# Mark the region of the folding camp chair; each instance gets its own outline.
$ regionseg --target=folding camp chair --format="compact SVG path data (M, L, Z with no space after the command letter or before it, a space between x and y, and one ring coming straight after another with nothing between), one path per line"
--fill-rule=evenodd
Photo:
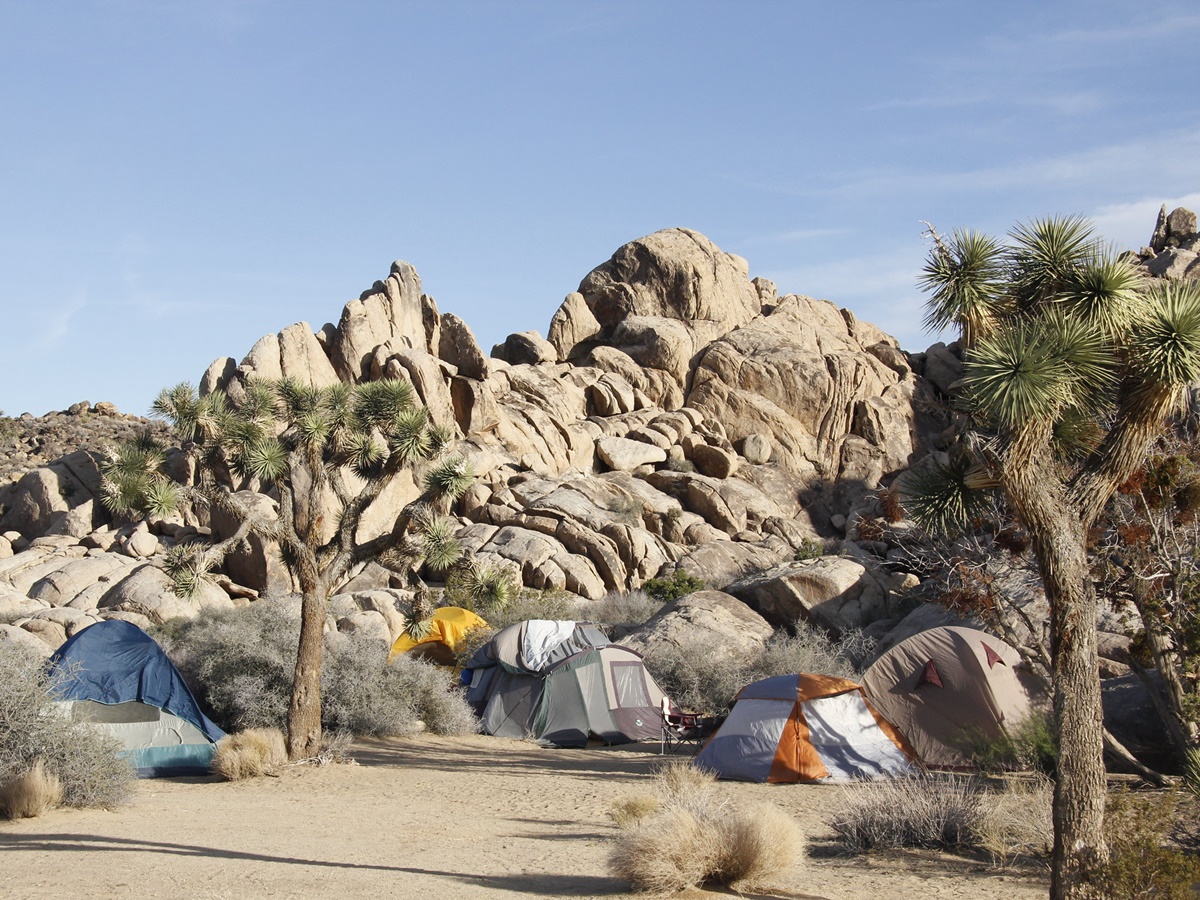
M690 745L693 753L698 752L703 741L711 730L705 727L705 720L699 714L682 712L668 698L664 697L661 706L662 724L660 754L672 752L677 748Z

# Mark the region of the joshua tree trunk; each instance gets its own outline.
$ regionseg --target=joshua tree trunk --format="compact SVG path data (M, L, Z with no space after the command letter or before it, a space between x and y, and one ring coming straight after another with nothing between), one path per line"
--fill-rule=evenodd
M1033 538L1033 545L1051 611L1051 644L1054 717L1060 745L1053 811L1055 838L1052 860L1051 900L1100 900L1092 878L1109 859L1103 830L1106 799L1106 781L1103 757L1103 728L1096 625L1097 603L1088 572L1084 524L1068 503L1061 481L1055 478L1048 454L1036 452L1007 461L1003 475L1006 491Z
M293 760L314 757L320 750L322 737L320 681L322 668L323 642L328 592L318 585L306 580L302 596L300 639L288 717L288 756Z

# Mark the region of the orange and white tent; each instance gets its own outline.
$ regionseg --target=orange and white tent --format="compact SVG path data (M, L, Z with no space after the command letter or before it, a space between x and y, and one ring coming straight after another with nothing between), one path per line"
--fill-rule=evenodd
M898 732L871 707L859 685L849 680L822 675L794 674L771 677L749 685L740 691L730 715L694 761L695 765L715 772L720 778L755 782L786 783L868 779L912 773L914 756Z

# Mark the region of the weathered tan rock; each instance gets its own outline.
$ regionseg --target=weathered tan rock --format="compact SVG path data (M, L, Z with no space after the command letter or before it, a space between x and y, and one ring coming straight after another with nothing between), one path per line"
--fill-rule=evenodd
M230 381L236 376L237 364L232 357L218 357L208 368L200 379L198 389L199 395L203 397L218 390L225 391Z
M115 554L105 554L101 556L70 560L64 565L41 578L31 586L28 592L28 596L53 606L68 606L83 590L100 585L111 585L127 576L136 565L126 557Z
M700 542L676 563L676 568L703 580L708 585L721 588L759 571L778 565L792 556L791 548L779 539L757 543L737 542L726 539L715 539Z
M666 451L650 444L621 437L600 437L595 443L597 454L610 468L620 471L632 471L643 465L663 462L667 459Z
M667 604L641 627L622 639L621 643L645 655L652 655L657 649L666 645L686 651L701 653L708 659L751 654L762 651L773 630L764 619L736 598L720 591L704 590L689 595Z
M94 457L85 451L77 451L47 466L32 470L20 478L13 492L13 497L0 520L0 530L15 531L28 536L39 536L57 527L58 533L78 538L99 526L107 517L95 500L100 488L100 478ZM72 515L77 508L81 511Z
M746 436L741 442L740 452L747 462L758 465L765 464L770 460L773 450L771 440L768 435L760 433L754 433Z
M379 612L372 610L364 610L337 619L337 631L344 633L354 634L370 639L376 640L389 646L394 641L386 621Z
M719 447L709 445L705 443L697 443L694 448L690 457L696 468L703 475L723 479L731 477L737 470L739 463L736 454Z
M789 626L799 622L813 622L836 633L862 628L876 620L894 615L889 607L887 592L861 563L853 560L828 556L812 560L789 563L764 571L729 585L726 590L778 625Z
M582 280L579 290L601 327L611 329L628 316L652 316L684 320L693 323L705 342L748 322L762 311L758 291L748 280L743 265L717 247L703 235L687 229L674 228L661 231L621 246L609 261L596 268Z
M708 346L699 359L686 405L700 409L710 421L722 423L728 439L735 443L752 434L768 434L774 446L773 459L803 481L836 477L841 461L841 442L853 431L855 404L870 397L878 397L901 380L899 375L865 350L833 304L793 295L783 298L771 316L759 318ZM906 464L912 446L900 455L890 445L883 463L888 472Z
M27 617L47 608L49 604L45 600L31 598L7 585L0 583L0 621L11 621L21 617Z
M578 345L595 337L600 333L601 327L581 294L577 292L569 293L552 318L547 335L548 342L555 347L558 361L567 361Z
M310 325L306 322L300 322L289 326L279 333L280 368L284 377L292 378L303 384L318 387L322 387L337 383L339 379L323 348L316 338Z
M238 370L251 369L256 377L264 379L281 379L283 375L280 359L280 344L278 334L267 334L260 338L251 348L249 352L241 362Z
M100 600L99 609L113 609L137 613L146 617L157 625L174 618L195 618L203 608L224 609L233 608L233 604L228 595L218 587L203 583L196 598L187 599L176 596L171 581L162 570L144 564L109 589Z
M277 545L251 533L247 538L245 548L235 549L226 556L224 567L228 575L236 582L251 588L266 596L280 596L293 591L293 579L282 560ZM277 516L277 503L265 495L241 490L235 496L250 507L258 514L270 520ZM219 508L214 508L211 514L212 540L221 541L237 532L238 523L229 515Z
M39 635L12 624L0 624L0 653L3 653L7 645L20 647L27 651L47 659L54 651L58 645L53 646ZM65 630L62 638L65 642Z
M509 335L503 343L494 345L491 356L514 365L539 365L553 363L558 360L558 354L554 345L540 336L538 332L533 330Z
M20 628L44 642L51 650L55 650L63 644L67 638L66 628L60 623L44 618L22 620L19 624Z
M437 356L455 366L459 375L469 379L484 380L488 377L489 365L470 328L462 319L451 313L443 313L440 318L440 335Z

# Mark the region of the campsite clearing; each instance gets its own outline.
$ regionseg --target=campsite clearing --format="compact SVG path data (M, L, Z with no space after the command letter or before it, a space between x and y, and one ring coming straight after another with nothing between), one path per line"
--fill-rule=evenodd
M661 762L657 742L584 750L548 750L527 742L484 736L418 738L359 742L353 751L358 763L289 768L279 777L232 783L210 778L140 780L131 804L116 811L58 810L40 818L0 823L0 895L9 898L238 898L373 898L399 895L413 900L611 897L627 895L629 886L608 874L605 860L616 829L607 813L613 800L650 791L650 775ZM841 856L824 821L839 798L838 787L819 785L769 785L723 782L718 787L735 800L774 802L795 816L812 839L812 858L779 893L746 896L864 900L911 896L935 897L990 896L1020 900L1046 897L1048 880L1036 873L996 872L980 862L932 852ZM688 897L715 896L695 890Z

